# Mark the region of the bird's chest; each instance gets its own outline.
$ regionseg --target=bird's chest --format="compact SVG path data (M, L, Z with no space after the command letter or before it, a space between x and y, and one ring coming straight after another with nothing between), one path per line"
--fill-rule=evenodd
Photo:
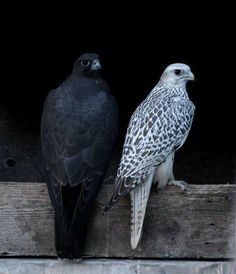
M70 119L72 115L78 115L82 113L86 113L90 116L93 112L96 116L96 112L100 112L107 98L107 96L105 92L100 92L90 91L73 90L68 92L57 97L54 103L55 111L59 112L65 116L65 118Z

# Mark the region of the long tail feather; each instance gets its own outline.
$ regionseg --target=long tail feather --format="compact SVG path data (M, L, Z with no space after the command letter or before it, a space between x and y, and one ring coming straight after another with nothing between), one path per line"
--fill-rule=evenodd
M76 216L77 218L76 220L72 221L65 218L61 219L60 217L55 214L55 241L57 253L58 257L62 259L78 259L82 258L85 245L86 234L87 228L87 218L84 216Z
M147 181L139 185L133 190L130 192L131 206L131 245L132 249L136 249L141 238L142 233L142 229L145 215L147 203L149 196L152 184L154 173L153 173L148 177Z

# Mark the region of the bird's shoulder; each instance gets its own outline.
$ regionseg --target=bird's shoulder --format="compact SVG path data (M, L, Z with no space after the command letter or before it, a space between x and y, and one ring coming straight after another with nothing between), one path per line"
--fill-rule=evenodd
M45 100L44 105L44 112L49 113L53 116L53 114L62 113L60 114L65 115L70 112L75 114L77 113L86 112L86 115L92 115L101 110L101 109L106 110L106 108L112 107L116 106L116 101L110 93L110 91L105 81L101 79L97 79L89 80L83 79L75 81L69 78L64 81L61 85L49 92L49 93Z

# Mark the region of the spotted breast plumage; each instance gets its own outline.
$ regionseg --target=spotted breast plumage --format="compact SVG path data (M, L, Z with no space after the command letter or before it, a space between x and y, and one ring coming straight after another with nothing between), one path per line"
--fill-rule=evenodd
M131 202L131 245L133 249L137 247L141 234L148 199L152 183L156 183L159 188L163 188L168 184L173 184L185 189L186 183L182 181L175 181L173 173L174 152L183 145L187 137L190 130L194 114L195 107L189 98L186 89L186 85L187 81L195 79L189 67L185 64L177 63L167 67L158 83L144 101L137 107L130 120L123 149L122 156L115 181L115 187L111 198L105 209L106 211L112 207L123 196L130 194Z

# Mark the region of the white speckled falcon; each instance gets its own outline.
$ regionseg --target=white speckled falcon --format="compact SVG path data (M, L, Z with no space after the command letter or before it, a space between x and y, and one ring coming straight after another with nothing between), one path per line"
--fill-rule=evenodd
M190 130L194 114L195 107L189 98L186 89L186 83L190 80L194 80L194 76L189 66L181 63L176 63L167 67L163 73L158 83L144 101L137 107L130 120L123 149L121 160L115 181L115 185L112 196L109 202L106 206L105 211L109 210L123 196L130 194L131 204L131 245L134 250L137 246L141 236L146 207L149 196L152 183L157 184L157 188L163 188L168 185L175 185L179 187L184 191L187 185L184 181L179 181L175 180L173 173L174 152L183 145L187 137Z

